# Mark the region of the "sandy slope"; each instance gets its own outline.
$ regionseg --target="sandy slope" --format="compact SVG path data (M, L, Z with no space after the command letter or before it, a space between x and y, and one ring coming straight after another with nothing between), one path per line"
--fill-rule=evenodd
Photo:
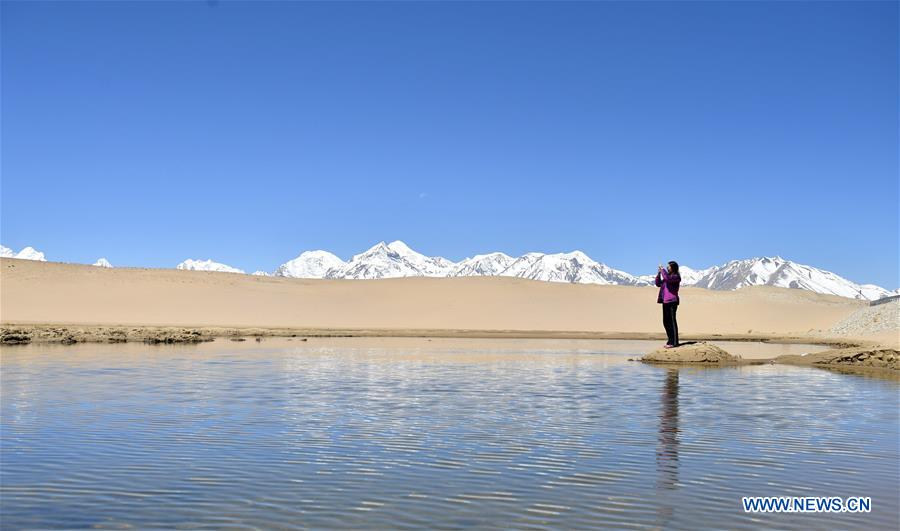
M304 280L189 271L144 269L108 269L89 266L2 259L0 266L0 321L7 323L99 324L366 329L518 330L653 333L662 332L655 288L559 284L508 278L414 278L368 281L336 280ZM679 318L682 335L748 334L764 336L807 335L813 330L826 330L864 305L858 301L797 290L774 288L748 288L733 292L723 292L684 288Z

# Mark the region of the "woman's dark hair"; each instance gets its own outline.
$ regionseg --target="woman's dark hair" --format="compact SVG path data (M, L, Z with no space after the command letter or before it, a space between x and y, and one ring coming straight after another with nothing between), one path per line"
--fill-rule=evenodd
M670 266L672 274L678 274L679 272L679 267L677 262L673 261L669 261L668 264Z

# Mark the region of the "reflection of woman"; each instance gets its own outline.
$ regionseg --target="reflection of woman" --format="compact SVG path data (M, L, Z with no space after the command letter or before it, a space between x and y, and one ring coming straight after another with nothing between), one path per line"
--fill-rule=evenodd
M679 415L679 373L677 369L668 369L661 398L662 407L659 417L659 443L656 456L658 477L657 478L657 513L660 528L669 528L674 515L676 503L669 493L676 491L678 487Z
M666 373L666 384L663 389L662 400L662 411L659 417L659 436L660 446L659 455L667 460L674 462L678 461L678 369L669 369Z
M667 343L664 348L671 348L679 346L678 337L678 330L676 316L677 308L680 300L678 295L681 279L678 271L679 267L676 261L670 261L665 269L660 264L655 281L656 286L660 288L657 302L662 304L663 312L663 322L667 337Z

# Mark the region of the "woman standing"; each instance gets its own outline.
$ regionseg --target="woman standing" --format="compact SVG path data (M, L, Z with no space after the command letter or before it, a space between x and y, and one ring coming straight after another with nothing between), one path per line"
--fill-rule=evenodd
M663 322L667 337L667 343L664 348L673 348L679 346L678 335L678 329L676 317L677 309L679 302L679 295L678 295L681 279L678 271L679 267L676 261L670 261L665 269L660 264L655 281L656 286L659 287L658 303L662 304L663 312Z

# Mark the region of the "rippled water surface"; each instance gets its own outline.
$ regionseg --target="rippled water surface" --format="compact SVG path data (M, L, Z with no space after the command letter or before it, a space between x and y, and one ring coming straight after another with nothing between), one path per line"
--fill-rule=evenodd
M152 527L312 528L483 527L546 528L634 527L655 528L898 528L900 515L899 383L892 380L773 365L718 369L667 369L626 361L648 347L641 342L339 341L219 342L194 346L96 345L10 347L2 350L2 453L0 461L0 505L3 528ZM744 496L872 496L871 514L791 515L746 514L739 499Z

